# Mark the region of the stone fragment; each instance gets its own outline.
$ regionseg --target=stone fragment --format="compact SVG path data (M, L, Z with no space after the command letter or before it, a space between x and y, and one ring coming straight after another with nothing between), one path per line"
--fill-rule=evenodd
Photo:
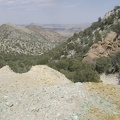
M6 102L6 106L11 107L13 107L13 103L9 102Z

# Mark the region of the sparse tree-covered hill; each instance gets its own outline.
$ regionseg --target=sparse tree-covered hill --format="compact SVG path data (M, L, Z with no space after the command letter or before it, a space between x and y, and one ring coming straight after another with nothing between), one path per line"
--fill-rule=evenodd
M56 48L47 53L48 54L43 55L43 59L47 55L49 59L46 60L50 66L60 71L66 75L67 77L76 81L86 81L91 79L93 82L97 77L97 73L101 73L99 70L102 69L102 72L111 73L112 69L116 69L113 71L119 71L120 65L120 56L118 52L119 52L120 48L120 43L119 39L120 31L120 7L118 6L116 6L113 10L107 13L103 18L104 19L99 18L97 22L95 22L88 28L83 31L76 33L72 37L68 39L69 40ZM116 36L114 40L111 38L112 39L110 43L108 43L109 47L111 47L116 48L109 53L114 53L112 54L108 54L109 56L109 58L99 58L102 59L97 61L92 61L87 64L83 64L81 61L83 60L83 56L87 53L89 49L93 44L102 42L102 40L106 42L106 39L110 39L108 35L109 32L110 34L110 31L114 31ZM104 65L100 68L98 69L99 63L100 65L103 61ZM114 47L115 43L117 46ZM109 52L110 51L108 49L107 52ZM100 56L102 57L106 56L104 55L105 56ZM117 56L116 54L117 52Z
M98 41L102 41L102 39L104 39L111 30L117 32L115 33L120 33L120 7L118 6L116 6L113 10L107 13L103 18L104 19L99 18L97 22L95 22L88 28L83 31L82 31L78 33L76 33L70 38L68 40L61 48L62 53L59 53L62 55L59 57L66 57L68 58L76 56L79 54L84 55L94 43L97 43Z
M66 38L57 33L51 31L47 31L43 29L41 30L36 28L39 28L36 26L35 25L34 30L28 29L30 26L27 28L11 24L4 24L0 26L0 52L16 54L18 53L19 54L34 55L38 55L42 54L47 51L55 47L60 44L64 41L66 40ZM44 34L41 33L45 32L44 33ZM47 34L50 33L52 34ZM45 37L46 36L48 37ZM49 39L50 38L52 39Z
M36 25L31 24L25 27L31 31L33 31L36 35L41 36L47 41L50 42L57 42L55 43L60 42L65 42L65 37L64 37L60 34L54 31L50 30L46 30L41 27Z
M5 65L6 64L10 65L13 70L19 72L27 71L32 65L39 64L46 64L55 69L63 73L70 79L75 82L99 82L99 74L103 73L111 73L120 72L120 53L119 49L120 45L119 46L120 30L120 7L116 6L114 9L106 14L103 19L99 18L97 22L95 22L88 28L83 31L76 33L70 38L68 40L57 47L44 54L40 56L27 56L23 55L19 56L15 56L8 54L5 57L5 54L1 54L1 58L9 58L7 59L1 59L1 66ZM117 44L117 52L112 49L111 53L115 53L113 54L109 54L108 53L109 57L106 57L102 56L98 59L95 61L91 61L87 63L83 63L82 61L84 56L88 51L93 44L98 43L102 44L103 40L107 37L109 39L108 33L110 33L110 31L114 31L115 35L115 39L111 39L110 46ZM106 39L105 41L105 47L106 45ZM13 64L13 60L14 62L16 64ZM104 47L104 45L100 46ZM19 58L20 56L20 59L16 59ZM14 61L18 60L17 61L17 62Z

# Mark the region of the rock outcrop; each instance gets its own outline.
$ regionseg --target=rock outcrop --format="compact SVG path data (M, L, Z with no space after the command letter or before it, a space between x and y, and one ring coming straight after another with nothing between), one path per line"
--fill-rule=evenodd
M83 62L91 61L101 57L106 57L110 55L114 54L120 51L120 35L119 35L116 33L111 31L107 36L106 38L101 41L99 41L99 42L92 45L89 50L87 54L85 56L84 54Z

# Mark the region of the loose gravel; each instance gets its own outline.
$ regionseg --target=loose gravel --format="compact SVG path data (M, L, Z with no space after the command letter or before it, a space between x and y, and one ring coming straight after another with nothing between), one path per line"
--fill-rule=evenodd
M47 81L51 84L46 84L46 83L45 81L44 83L42 78L38 75L39 79L34 79L34 80L30 79L30 83L29 85L28 78L22 77L17 82L18 75L9 69L8 71L8 67L1 70L0 71L0 120L120 120L120 93L119 95L120 87L117 85L108 85L100 83L73 83L68 80L61 75L63 80L61 83L60 78L61 80L60 76L58 78L54 77L59 74L59 75L61 74L52 69L45 66L36 66L36 67L27 73L25 74L33 76L37 74L43 70L47 77L46 76ZM48 75L50 72L52 76ZM40 75L43 77L45 77L44 75ZM47 69L42 69L44 68L49 68ZM35 82L35 80L38 81L39 82ZM53 81L51 78L53 77ZM54 78L56 78L56 82ZM40 80L42 80L42 81L41 83ZM6 73L6 78L5 76ZM65 79L65 84L64 82Z

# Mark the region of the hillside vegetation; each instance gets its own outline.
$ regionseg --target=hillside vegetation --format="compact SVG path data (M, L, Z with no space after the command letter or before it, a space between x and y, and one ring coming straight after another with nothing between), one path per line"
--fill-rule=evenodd
M1 67L7 64L15 71L18 72L25 72L29 70L32 65L41 64L46 64L55 69L63 73L64 74L70 79L75 82L99 82L99 74L105 72L106 74L111 73L120 72L120 52L112 54L109 54L109 57L101 57L95 61L91 61L86 63L82 63L83 57L88 51L92 45L99 42L106 38L106 37L110 31L114 31L117 35L117 38L120 34L120 7L116 6L114 9L106 14L103 19L99 18L97 22L95 22L88 28L83 31L76 33L70 38L68 40L57 47L46 53L40 56L34 56L21 54L21 55L6 54L2 53L0 55L1 59L0 60L0 67ZM118 47L120 47L119 44Z
M31 25L24 27L19 26L12 24L7 23L0 26L0 53L1 53L5 52L3 53L18 54L35 55L40 55L47 51L52 50L50 49L54 48L63 42L66 41L66 38L61 35L57 33L52 31L44 30L44 29L34 25Z

